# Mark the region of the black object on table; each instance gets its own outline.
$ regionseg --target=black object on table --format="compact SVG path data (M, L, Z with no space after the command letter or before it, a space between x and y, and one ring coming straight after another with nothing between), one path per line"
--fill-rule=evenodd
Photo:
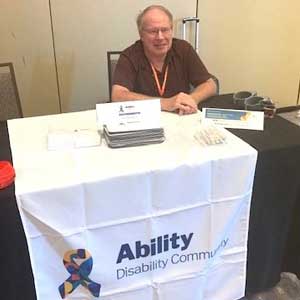
M300 277L300 227L295 227L299 225L300 215L300 127L299 127L276 115L271 119L265 118L264 131L236 129L229 129L232 133L244 140L258 151L258 157L254 181L250 217L248 243L247 275L246 292L251 293L256 293L275 286L279 282L281 270L295 273ZM232 93L213 97L200 104L198 108L209 107L235 109Z
M246 293L256 293L275 286L279 280L281 271L291 271L300 276L300 252L295 250L300 244L300 234L296 227L299 223L300 209L300 182L298 172L300 165L300 128L277 115L272 119L266 119L264 131L230 129L230 131L251 145L258 150L258 157L254 181L249 228ZM1 245L0 252L1 264L0 286L3 299L16 300L35 300L36 298L33 278L26 240L14 194L14 184L7 188L0 191L0 237ZM8 132L6 122L0 122L0 160L11 160ZM234 108L232 94L213 97L202 103L200 107Z

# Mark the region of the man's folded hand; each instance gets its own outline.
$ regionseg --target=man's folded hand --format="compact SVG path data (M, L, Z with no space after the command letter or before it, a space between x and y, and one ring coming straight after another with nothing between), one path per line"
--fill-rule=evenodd
M161 100L162 110L164 110L172 112L178 112L179 115L190 114L195 113L197 110L197 105L194 99L189 95L185 93L181 92L174 96L169 98L163 99Z

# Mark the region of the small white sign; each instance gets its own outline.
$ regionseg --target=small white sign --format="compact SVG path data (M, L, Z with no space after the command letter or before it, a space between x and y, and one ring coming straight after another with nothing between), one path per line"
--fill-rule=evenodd
M203 118L202 123L210 122L209 123L213 122L216 125L226 128L246 129L259 130L264 130L264 112L258 111L234 110L227 109L209 108L203 108Z
M102 125L106 125L106 126L110 132L120 132L136 130L140 130L157 128L161 128L160 119L160 111L161 113L160 99L153 99L149 100L129 101L109 103L97 104L96 107L97 117L97 121Z

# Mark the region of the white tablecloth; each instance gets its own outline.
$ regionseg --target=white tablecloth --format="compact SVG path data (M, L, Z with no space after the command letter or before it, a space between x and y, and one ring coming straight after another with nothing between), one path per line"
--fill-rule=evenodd
M199 114L183 116L162 112L162 122L167 140L161 144L109 150L104 141L97 147L52 151L47 150L47 133L54 128L67 130L84 129L97 130L95 110L75 113L11 120L8 124L13 160L16 173L16 195L28 243L38 300L74 299L167 300L235 300L244 295L246 271L247 239L251 193L257 154L254 149L225 130L228 144L205 147L200 145L194 136L201 126Z

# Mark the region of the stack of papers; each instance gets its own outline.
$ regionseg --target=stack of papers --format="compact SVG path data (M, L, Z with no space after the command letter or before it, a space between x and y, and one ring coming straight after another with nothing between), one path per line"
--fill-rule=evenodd
M111 103L104 103L96 105L98 123L103 125L103 135L109 147L114 148L145 145L155 143L160 143L165 140L164 131L160 123L161 110L160 109L160 99L151 99L147 100L133 101L127 101Z
M117 148L134 146L138 146L156 143L162 143L165 139L164 132L163 128L155 128L142 130L120 131L111 131L108 126L104 125L103 130L103 134L105 139L108 146L112 148Z

